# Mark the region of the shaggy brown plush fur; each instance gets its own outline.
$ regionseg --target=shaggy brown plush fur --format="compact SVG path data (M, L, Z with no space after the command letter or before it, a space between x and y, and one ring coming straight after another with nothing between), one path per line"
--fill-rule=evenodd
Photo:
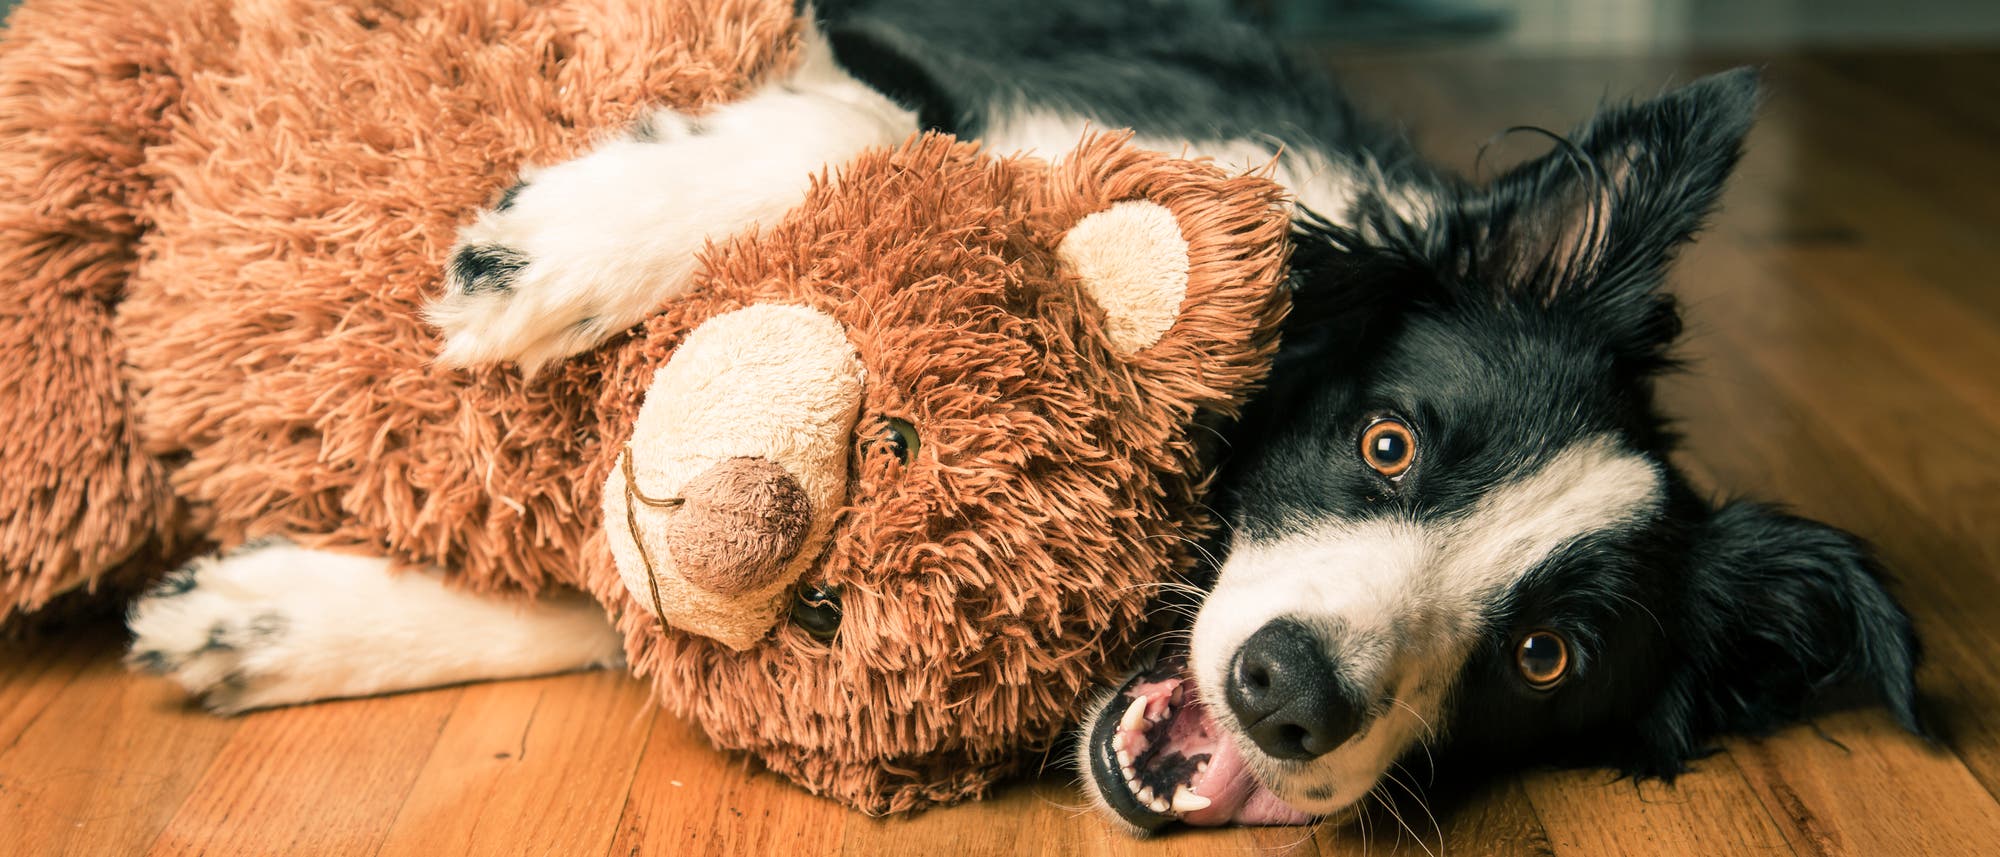
M458 223L526 163L565 159L655 102L694 107L736 96L791 58L791 7L775 0L606 0L570 3L59 0L17 8L0 52L0 264L0 365L23 368L0 383L0 614L33 607L163 543L205 536L229 546L261 533L321 534L320 541L451 566L476 587L540 589L554 558L577 553L580 535L558 522L580 518L571 472L590 446L588 405L505 370L442 374L430 366L436 338L415 320Z
M1275 186L1098 140L1054 172L1042 161L997 159L945 138L923 138L844 166L778 225L713 248L691 293L631 332L525 382L515 370L443 371L430 362L438 341L420 318L458 221L508 183L519 164L562 159L651 103L696 106L735 95L792 57L789 3L709 0L314 2L53 0L17 11L0 67L0 358L20 370L0 385L0 616L125 567L148 568L173 545L282 533L312 544L442 567L472 590L521 593L567 584L593 591L621 625L633 667L723 747L745 749L803 785L874 813L970 797L1057 733L1090 685L1115 673L1139 639L1147 598L1188 563L1188 540L1203 533L1194 424L1239 402L1269 362L1286 225ZM843 586L845 619L832 644L785 625L745 652L660 626L621 586L603 535L599 494L655 371L702 320L757 302L812 305L843 323L868 372L846 512L805 582ZM1082 217L1124 199L1150 199L1173 210L1190 245L1190 282L1180 318L1157 345L1123 358L1106 346L1103 316L1054 259L1062 234ZM924 446L906 466L871 444L891 416L917 425Z

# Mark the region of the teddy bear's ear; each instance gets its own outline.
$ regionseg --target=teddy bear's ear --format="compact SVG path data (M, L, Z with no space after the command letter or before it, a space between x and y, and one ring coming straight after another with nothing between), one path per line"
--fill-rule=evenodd
M1056 239L1056 264L1102 312L1101 335L1107 348L1126 365L1148 399L1184 402L1197 408L1229 410L1266 369L1285 304L1282 281L1290 219L1284 191L1272 181L1256 175L1226 175L1212 165L1135 149L1121 136L1100 136L1085 140L1075 152L1053 165L1038 215Z

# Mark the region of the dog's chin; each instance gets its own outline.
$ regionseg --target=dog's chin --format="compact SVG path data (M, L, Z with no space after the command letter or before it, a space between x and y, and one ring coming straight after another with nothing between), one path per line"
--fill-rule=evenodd
M1152 666L1141 669L1088 718L1080 746L1081 766L1088 789L1100 805L1138 832L1153 832L1174 822L1198 826L1303 824L1312 821L1315 815L1293 807L1262 782L1231 736L1210 715L1186 672L1186 656L1164 652Z

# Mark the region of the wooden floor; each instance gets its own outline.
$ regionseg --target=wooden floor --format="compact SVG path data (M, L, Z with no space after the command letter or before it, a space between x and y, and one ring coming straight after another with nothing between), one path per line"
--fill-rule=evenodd
M1769 60L1770 105L1722 218L1680 266L1676 282L1692 314L1691 371L1665 392L1691 440L1686 463L1705 483L1771 497L1871 537L1904 579L1901 592L1930 649L1921 687L1951 735L1945 748L1927 748L1870 711L1839 716L1762 741L1734 741L1673 788L1615 782L1601 772L1538 772L1481 786L1468 798L1358 828L1189 831L1143 844L1106 831L1059 774L1006 789L993 801L886 822L852 815L707 748L688 727L652 711L638 682L613 674L578 675L329 704L221 720L189 710L166 684L121 673L115 627L0 648L0 855L244 854L1101 854L1966 855L2000 851L2000 407L2000 52L1820 55ZM1479 142L1507 124L1570 125L1607 94L1644 93L1725 64L1706 60L1501 60L1444 55L1348 60L1340 65L1369 104L1408 119L1434 154L1469 168ZM1492 150L1486 164L1528 153Z

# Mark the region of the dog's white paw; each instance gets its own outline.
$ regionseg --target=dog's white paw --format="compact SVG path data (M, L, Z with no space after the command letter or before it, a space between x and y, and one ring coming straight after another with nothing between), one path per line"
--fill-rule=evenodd
M808 38L805 60L787 81L698 116L662 109L638 120L628 134L576 159L528 174L461 230L445 268L445 293L430 304L426 316L445 334L439 360L451 366L515 362L528 374L551 362L585 351L643 319L686 287L704 243L777 218L803 199L814 178L869 147L895 143L918 129L915 115L845 74L817 36Z
M416 689L468 681L537 675L621 663L622 642L595 601L576 594L553 594L528 603L474 595L448 586L439 571L394 573L385 559L306 549L285 541L271 541L201 560L170 576L135 604L127 621L134 638L126 663L133 669L168 676L212 711L223 714L310 701Z
M675 110L655 110L639 118L628 131L627 135L632 141L640 143L662 143L675 142L706 133L709 129L701 118Z
M308 676L299 669L301 639L288 603L269 591L272 582L238 559L264 550L254 547L228 557L203 559L170 575L135 604L128 622L135 639L125 663L133 669L168 676L215 713L226 714L317 698Z
M779 217L800 200L831 154L820 139L799 139L794 112L805 110L813 97L778 91L696 118L662 110L638 124L630 136L604 144L586 156L532 173L461 231L445 270L445 293L428 307L428 317L445 335L440 361L459 366L512 361L529 374L549 363L589 349L639 321L686 288L704 243Z
M439 361L457 366L515 361L530 376L546 364L589 349L633 323L684 286L711 221L703 212L713 194L706 177L727 171L691 121L651 117L634 128L633 136L608 143L582 158L527 174L461 231L445 268L445 292L428 307L427 316L445 335Z

